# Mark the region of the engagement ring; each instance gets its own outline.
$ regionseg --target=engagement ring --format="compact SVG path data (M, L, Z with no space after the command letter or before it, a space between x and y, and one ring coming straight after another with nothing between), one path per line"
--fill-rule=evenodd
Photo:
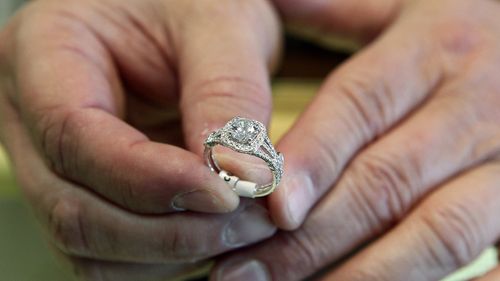
M265 126L258 121L240 117L236 117L231 120L222 128L210 134L205 141L205 159L210 169L220 175L224 180L230 184L233 190L240 196L254 198L268 195L274 191L278 185L282 177L284 160L283 155L275 150L267 134ZM219 167L218 163L214 156L213 149L217 144L231 149L237 152L255 156L263 160L268 166L272 174L272 182L262 185L250 182L240 180L239 178L230 175Z

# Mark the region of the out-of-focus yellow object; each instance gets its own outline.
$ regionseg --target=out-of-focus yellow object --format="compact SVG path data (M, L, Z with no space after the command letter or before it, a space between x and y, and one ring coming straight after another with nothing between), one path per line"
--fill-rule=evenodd
M320 84L319 80L300 81L294 80L276 82L273 87L273 105L274 109L270 126L270 136L273 142L277 142L293 124L300 114L303 111L318 89Z
M27 281L41 280L60 281L73 280L70 274L58 266L41 239L41 234L27 208L22 202L12 176L5 153L0 148L0 280ZM290 127L307 105L319 87L321 81L315 80L304 81L300 80L280 80L274 83L274 109L270 132L273 142L277 141ZM496 253L495 249L488 249L475 263L442 281L461 281L485 272L496 264ZM207 268L201 270L197 275L206 274Z

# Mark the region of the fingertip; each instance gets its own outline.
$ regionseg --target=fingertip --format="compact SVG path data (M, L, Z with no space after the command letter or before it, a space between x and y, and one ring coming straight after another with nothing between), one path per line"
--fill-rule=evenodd
M257 260L249 259L247 260L229 260L217 265L212 271L209 280L218 281L228 281L232 280L247 281L268 281L272 280L270 273L267 267L261 262Z
M290 208L289 204L287 203L286 194L284 190L280 190L275 192L269 197L269 201L270 215L272 220L275 225L280 229L288 231L293 231L300 227L301 222L291 215Z
M281 186L271 195L269 200L271 212L271 216L275 224L281 229L289 231L298 229L304 221L309 211L315 202L314 191L312 187L312 183L308 177L300 175L288 175L288 178L284 179Z

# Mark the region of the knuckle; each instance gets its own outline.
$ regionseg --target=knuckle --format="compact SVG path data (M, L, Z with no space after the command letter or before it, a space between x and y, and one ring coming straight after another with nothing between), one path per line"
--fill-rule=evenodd
M388 154L382 156L375 153L365 153L358 158L353 162L352 167L346 175L351 192L359 201L360 205L366 206L364 215L368 217L375 229L383 228L394 223L398 220L403 217L410 207L413 200L416 196L419 179L421 179L418 167L418 160L406 155L403 160L399 157Z
M48 217L49 231L56 246L65 253L78 254L88 254L90 251L88 243L81 203L75 196L69 192L58 195L49 211Z
M332 131L326 131L321 134L310 134L307 138L307 142L309 146L315 147L316 150L320 152L319 155L323 155L320 168L324 168L324 171L318 171L318 174L313 178L322 178L319 176L323 173L334 171L338 173L339 168L343 166L342 163L342 158L338 149L339 145L334 145L337 139L334 135L329 133L335 133ZM311 167L315 162L317 163L318 159L309 157L305 157L302 161L299 161L298 166L299 170L303 167Z
M72 142L68 142L67 140L70 133L69 130L79 130L82 126L80 111L76 110L62 110L59 105L53 107L45 108L36 113L37 117L36 126L39 130L40 145L46 162L52 170L60 174L66 175L72 171L72 167L75 162L76 154L78 144L78 138L72 138Z
M297 277L300 276L304 277L314 272L323 266L325 260L329 260L328 253L331 247L325 247L325 244L320 244L323 242L330 244L330 241L318 241L321 239L316 235L303 228L301 230L287 233L283 236L284 242L287 246L282 248L283 250L282 256L287 260L283 265L287 267L285 271L291 276Z
M40 147L43 153L45 161L48 163L50 168L55 171L60 172L62 168L57 164L59 163L58 158L59 154L58 151L54 151L59 147L60 139L59 132L57 124L53 115L48 113L49 110L43 110L43 113L37 114L36 115L37 122L36 127L40 128Z
M168 261L179 262L195 262L201 259L206 256L202 243L199 241L193 241L190 236L180 232L182 231L174 227L175 228L166 229L165 234L161 236L162 246L161 246L163 258Z
M228 107L222 109L223 110L227 109L231 112L238 111L248 112L253 109L258 110L255 114L264 110L270 111L271 107L271 96L269 88L253 80L248 79L244 77L235 75L230 75L226 76L221 76L205 80L193 87L194 95L184 95L182 103L186 106L201 105L205 107L213 106L215 108L210 108L205 110L215 110L220 111L221 107Z
M430 262L444 268L459 268L469 263L473 258L479 254L483 240L480 236L481 228L481 223L469 212L469 206L457 203L451 204L433 206L428 206L423 212L421 216L421 221L431 235L430 241L427 240Z
M377 79L371 71L367 70L362 70L363 67L354 66L346 69L338 74L336 81L338 90L341 93L339 98L344 100L340 101L347 106L349 110L348 124L352 124L354 128L361 128L366 135L370 138L381 133L387 126L394 117L395 113L391 111L395 106L394 96L388 83L385 79Z

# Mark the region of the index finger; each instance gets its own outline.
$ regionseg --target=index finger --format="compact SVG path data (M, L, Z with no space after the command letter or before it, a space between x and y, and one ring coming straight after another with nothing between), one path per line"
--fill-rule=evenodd
M441 74L438 62L430 54L434 47L429 44L414 45L413 37L407 37L407 29L398 26L366 49L355 56L334 72L326 80L318 94L291 129L280 142L278 148L287 158L284 172L289 177L284 177L280 188L270 196L270 208L274 220L281 228L290 229L297 228L304 220L309 211L339 178L345 168L362 148L391 129L399 122L411 114L412 109L420 105L439 82ZM393 65L400 66L394 69Z
M161 213L176 210L173 201L188 209L210 212L225 212L234 209L238 203L238 199L219 178L208 170L197 155L176 147L150 141L146 136L120 119L124 114L124 97L121 83L111 55L93 31L72 19L45 16L45 18L31 21L19 28L15 62L16 67L17 95L14 99L25 123L29 127L35 143L52 169L63 177L82 184L117 204L134 211L148 213Z

